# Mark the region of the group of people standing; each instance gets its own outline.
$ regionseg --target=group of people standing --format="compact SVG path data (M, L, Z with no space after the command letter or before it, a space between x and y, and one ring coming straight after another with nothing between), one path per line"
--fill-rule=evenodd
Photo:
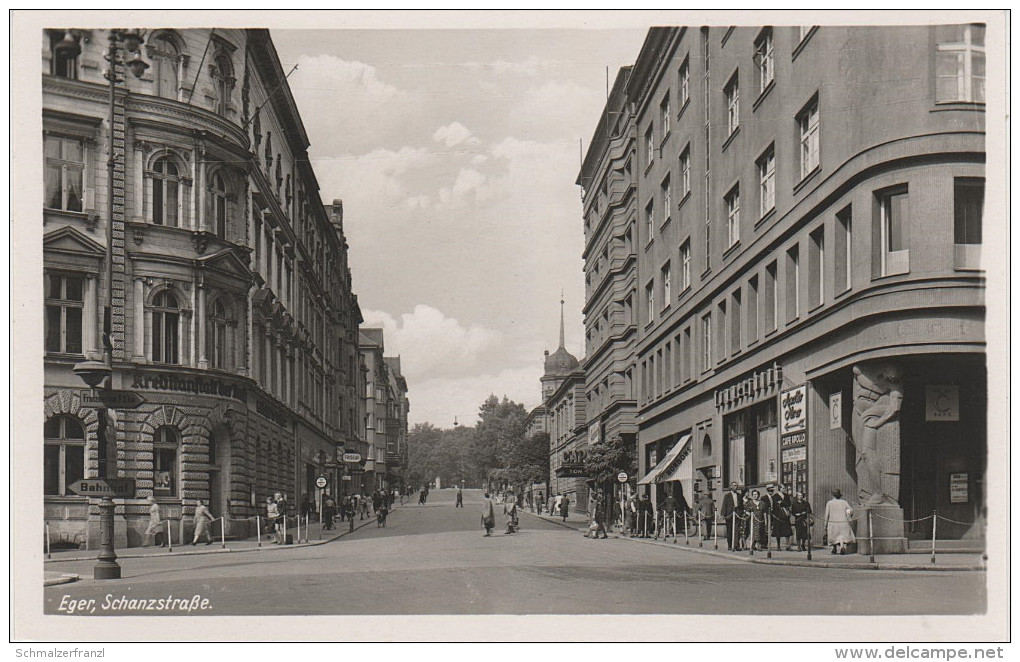
M797 549L804 552L810 544L810 527L813 522L811 505L800 491L793 493L789 486L772 484L766 485L766 492L763 496L759 489L741 489L736 482L731 482L729 491L723 496L720 514L725 523L728 550L739 551L744 549L761 550L769 545L769 535L776 540L776 550L785 549L792 552L796 540Z

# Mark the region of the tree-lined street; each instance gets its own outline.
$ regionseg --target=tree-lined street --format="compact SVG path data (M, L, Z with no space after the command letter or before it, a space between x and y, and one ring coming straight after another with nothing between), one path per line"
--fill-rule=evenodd
M589 540L573 529L522 512L520 533L483 538L479 523L482 495L476 490L465 491L465 508L454 508L455 490L434 490L426 506L414 503L396 507L383 529L371 524L331 543L305 548L260 552L122 559L123 579L100 582L90 579L45 589L45 613L55 614L66 599L96 599L96 614L147 614L142 610L104 611L101 606L107 594L141 599L200 595L209 599L209 615L308 614L632 614L647 613L704 614L971 614L985 611L985 573L975 572L883 572L756 565L664 546L644 545L626 539ZM49 564L48 568L91 577L91 562ZM497 532L502 532L502 516L497 505Z

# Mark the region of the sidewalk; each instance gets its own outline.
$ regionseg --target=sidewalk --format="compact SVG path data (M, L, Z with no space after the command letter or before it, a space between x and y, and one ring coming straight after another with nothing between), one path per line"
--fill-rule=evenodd
M868 570L951 571L985 571L986 561L982 553L937 553L935 565L931 563L931 557L914 552L906 554L875 554L875 562L871 564L869 555L853 554L844 556L832 555L829 547L812 549L812 559L808 561L806 552L772 550L771 555L766 551L757 551L751 556L747 550L737 552L727 551L725 539L719 539L718 544L722 549L716 549L716 541L712 539L700 541L695 534L686 539L681 531L675 540L671 537L664 539L630 537L619 532L617 527L612 527L608 535L612 538L622 539L637 543L672 547L676 549L750 563L807 567ZM564 523L562 518L536 514L524 509L520 511L583 533L588 531L589 516L583 514L571 514Z
M227 539L223 541L214 536L211 545L201 542L196 546L174 543L172 547L129 547L115 550L118 559L144 558L260 551L275 551L299 548L324 544L343 537L350 532L348 521L338 522L334 528L321 531L319 522L310 522L307 531L302 524L300 541L297 534L297 526L288 526L287 533L293 537L293 545L278 545L270 542L264 531L260 542L256 536L245 539ZM48 565L64 562L95 560L99 550L89 550L53 550L50 558L43 561ZM355 530L376 522L373 514L363 519L355 519ZM50 581L50 574L61 574L47 572L46 581Z

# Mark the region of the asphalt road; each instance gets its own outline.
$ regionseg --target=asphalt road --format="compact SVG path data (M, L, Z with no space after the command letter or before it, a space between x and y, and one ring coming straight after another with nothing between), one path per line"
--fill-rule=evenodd
M519 534L483 537L479 522L481 494L467 490L465 509L454 508L453 490L432 491L428 504L419 506L416 499L393 510L384 529L370 525L332 543L299 549L121 560L123 579L99 582L91 578L92 562L60 564L59 571L80 573L82 581L44 589L44 609L47 614L65 614L72 600L85 607L83 613L98 615L166 615L188 611L149 610L153 603L129 601L199 596L209 601L189 614L230 615L564 614L875 614L930 615L984 613L987 601L984 572L888 572L757 565L663 546L646 545L624 539L590 540L573 530L522 513Z

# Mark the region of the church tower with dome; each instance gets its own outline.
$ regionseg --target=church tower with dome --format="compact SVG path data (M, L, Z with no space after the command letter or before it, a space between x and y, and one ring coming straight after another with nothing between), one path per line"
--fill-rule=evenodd
M568 352L565 347L564 318L564 301L561 297L561 319L558 348L552 355L547 349L544 353L544 373L541 379L542 387L542 401L548 400L567 377L579 368L579 360Z

